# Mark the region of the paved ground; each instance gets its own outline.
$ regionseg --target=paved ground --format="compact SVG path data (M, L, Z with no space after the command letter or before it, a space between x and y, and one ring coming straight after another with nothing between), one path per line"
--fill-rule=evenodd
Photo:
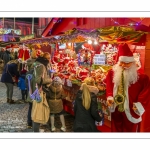
M26 127L27 119L28 103L22 104L10 104L6 103L6 88L4 84L0 82L0 132L32 132L32 129L27 129ZM72 132L72 126L74 119L74 117L69 114L66 113L65 116L66 125L67 129L67 132ZM13 100L17 101L15 100L21 99L21 93L19 89L15 86L14 85ZM61 124L59 118L59 116L56 116L55 126L56 126L57 130L56 132L61 132L60 130ZM50 130L50 126L48 125L43 125L40 127L40 131L43 132L51 132Z

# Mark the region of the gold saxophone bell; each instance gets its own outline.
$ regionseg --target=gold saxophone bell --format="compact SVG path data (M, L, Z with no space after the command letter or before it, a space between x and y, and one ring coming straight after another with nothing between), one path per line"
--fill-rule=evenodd
M121 94L117 94L114 98L115 101L117 105L119 105L123 103L124 103L124 96Z
M124 107L125 97L121 94L117 94L114 98L114 100L118 107L118 111L123 112L124 111Z
M114 98L114 100L116 104L118 107L118 111L120 112L124 112L124 105L125 99L124 86L124 81L123 70L122 72L121 81L119 87L118 85L118 90L117 94Z

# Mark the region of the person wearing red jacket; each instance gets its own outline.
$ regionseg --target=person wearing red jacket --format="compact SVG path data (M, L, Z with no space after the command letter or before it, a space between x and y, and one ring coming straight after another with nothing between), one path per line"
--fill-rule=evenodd
M112 113L111 114L111 131L114 132L137 132L139 123L142 121L142 116L146 110L146 106L147 106L150 99L150 81L148 76L144 74L139 74L137 71L137 67L132 53L129 48L127 44L121 43L118 47L118 63L115 65L113 67L108 73L106 77L106 89L107 103L109 108Z

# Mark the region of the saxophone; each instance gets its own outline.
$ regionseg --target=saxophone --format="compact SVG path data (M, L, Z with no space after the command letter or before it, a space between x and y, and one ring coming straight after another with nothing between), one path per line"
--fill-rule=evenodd
M123 71L124 71L123 69L121 76L121 82L119 86L118 87L117 95L114 97L114 100L116 104L118 107L118 111L120 112L124 112L124 105L125 99L124 86L124 78Z

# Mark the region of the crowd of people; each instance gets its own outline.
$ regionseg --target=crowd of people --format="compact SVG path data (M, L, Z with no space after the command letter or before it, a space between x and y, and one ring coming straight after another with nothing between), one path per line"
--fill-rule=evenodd
M61 101L67 97L63 89L63 83L60 77L56 75L52 78L51 73L51 55L47 52L41 52L43 51L37 53L33 50L30 54L30 58L26 61L26 65L23 64L19 59L15 57L11 57L11 52L14 50L8 46L7 46L5 51L1 50L0 56L3 61L4 65L2 72L1 81L2 82L6 85L6 90L7 102L8 104L23 103L29 103L27 118L27 127L29 128L33 128L33 132L39 132L40 124L39 122L35 122L32 117L33 100L31 96L36 89L43 90L46 94L46 99L48 103L50 110L49 119L52 133L56 131L55 122L55 116L57 113L60 117L60 121L62 125L61 127L61 131L65 132L66 130L65 120L63 106L63 101ZM98 93L93 93L93 92L86 89L85 91L85 87L86 81L82 87L81 85L80 93L83 89L83 95L85 96L83 108L86 110L82 113L84 113L88 112L89 113L85 118L91 122L87 128L83 130L78 129L78 124L76 127L77 119L75 122L73 130L76 132L86 132L84 131L90 132L94 132L99 130L96 130L95 119L98 121L101 121L101 114L98 113L98 108L96 98L96 94ZM18 101L15 101L12 99L13 95L13 89L15 84L16 86L16 82L20 92L21 90L22 99ZM27 74L32 71L33 70L34 77L32 81L30 83L30 87L27 78ZM77 107L75 102L75 115L77 111L76 109ZM93 86L94 88L94 82L93 85L89 85L86 87L90 87ZM91 106L92 112L88 111ZM86 100L86 95L88 94L88 100ZM93 120L90 114L90 113L94 116ZM99 90L95 87L97 91L96 92ZM89 96L92 95L91 99Z
M39 132L40 125L41 123L33 120L32 115L33 109L36 107L33 107L33 100L38 100L40 104L40 91L44 92L46 95L46 99L50 112L49 117L48 124L50 120L51 131L54 132L56 131L55 122L55 116L57 113L60 117L61 127L61 131L65 132L66 130L65 120L63 106L63 99L67 99L67 95L65 93L63 89L63 83L60 77L56 75L51 76L51 57L50 53L46 52L35 53L35 51L31 51L30 58L26 61L26 65L22 64L19 59L15 57L11 57L10 53L11 49L7 47L5 52L1 51L0 56L4 63L4 67L2 73L1 80L6 86L7 104L15 104L16 102L12 99L13 93L13 88L16 83L19 89L21 90L22 98L19 102L22 103L29 103L27 118L27 127L33 129L33 132ZM111 126L112 132L136 132L139 124L142 120L142 116L145 110L146 110L146 106L150 97L150 82L148 76L139 74L136 67L132 52L130 50L127 44L119 44L118 55L118 62L108 73L105 80L106 86L107 105L112 113L112 117ZM99 122L103 120L103 114L98 109L97 96L99 89L95 85L95 80L91 77L86 77L82 83L78 91L74 100L74 112L75 120L73 126L73 132L98 132L95 122ZM28 75L32 73L32 76Z

